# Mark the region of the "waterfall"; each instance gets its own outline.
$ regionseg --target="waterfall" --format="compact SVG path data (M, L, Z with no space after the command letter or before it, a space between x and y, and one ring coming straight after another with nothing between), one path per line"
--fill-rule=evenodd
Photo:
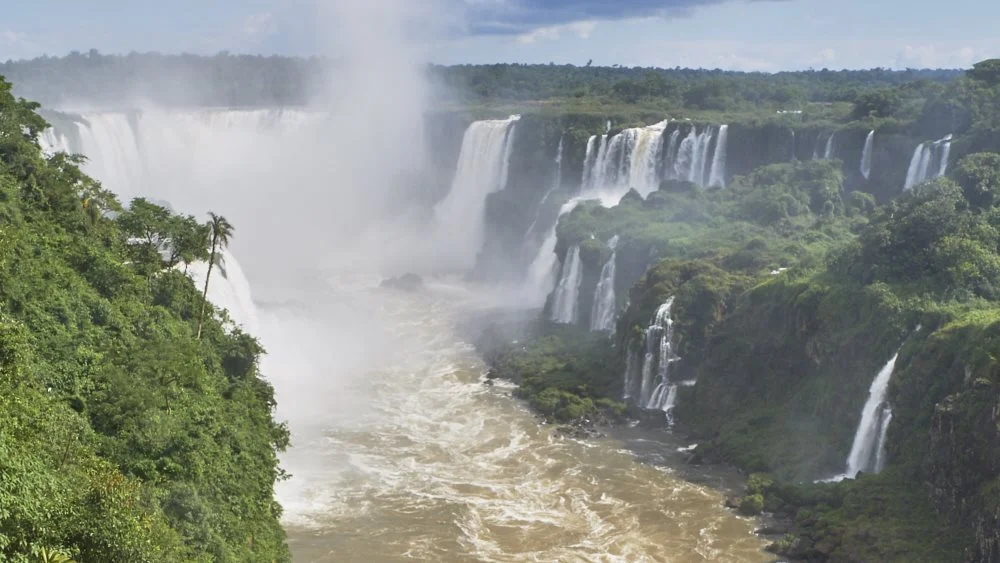
M719 128L716 144L711 166L708 186L712 186L725 187L726 177L727 144L728 136L728 125L722 124Z
M591 177L595 168L595 163L601 142L603 137L593 135L588 140L584 159L581 186L585 191L592 183Z
M614 136L604 135L589 137L586 150L581 191L606 201L617 201L632 187L645 196L657 190L664 179L677 179L690 181L700 186L725 186L727 150L728 125L720 125L716 134L714 126L707 126L700 132L694 126L682 140L679 128L665 134L670 121L665 120L645 127L624 129Z
M586 193L603 194L609 199L620 199L630 188L634 188L645 196L658 188L661 179L659 160L662 152L663 134L668 122L662 121L646 127L625 129L610 138L606 135L591 137L588 142L584 165L582 191Z
M796 154L796 134L794 129L789 129L791 136L791 154L790 161L793 162L797 161Z
M925 142L918 145L913 154L909 165L903 191L908 191L917 185L931 179L942 176L946 173L949 165L951 146L953 136L949 134L943 138L933 142Z
M824 159L829 160L833 158L834 152L834 140L835 132L832 132L827 139L824 154Z
M891 409L886 400L887 390L898 356L898 351L878 373L870 386L867 400L863 408L860 422L856 432L850 453L847 459L847 469L844 477L854 478L858 472L878 472L880 463L884 464L884 456L885 438L891 416Z
M712 135L711 127L707 127L699 134L696 127L692 127L689 133L679 144L676 154L668 156L673 165L673 178L689 181L700 186L705 186L705 169L709 162L709 152L711 147Z
M561 207L555 222L551 227L532 262L529 266L526 284L526 298L532 304L543 303L547 295L552 291L558 268L557 256L555 250L557 243L557 229L560 217L571 211L581 200L575 197Z
M669 121L664 121L644 128L627 130L623 133L630 142L629 147L631 151L627 183L623 186L626 190L634 187L641 195L645 196L659 188L660 180L660 168L659 164L663 141L663 133Z
M260 335L256 308L251 295L250 286L237 260L225 247L221 249L222 262L220 266L214 267L208 290L208 299L214 306L227 310L232 321L246 332L255 335ZM188 273L198 289L203 289L208 268L206 262L196 262L188 265Z
M575 324L578 319L578 302L579 290L582 279L582 266L579 245L574 245L568 252L562 268L562 275L554 294L551 312L551 320L558 323L569 324Z
M871 130L867 135L862 154L860 168L862 174L865 179L868 180L871 174L872 162L872 156L873 142L875 131Z
M662 164L664 177L670 179L676 179L676 172L674 162L679 151L680 129L675 129L670 135L667 147L664 156Z
M119 112L93 112L51 119L56 128L45 131L40 139L43 149L49 152L56 150L87 155L82 168L85 173L100 180L104 187L116 193L124 203L138 196L155 196L170 200L182 210L203 210L206 194L226 188L221 179L232 176L226 164L204 155L218 155L221 147L225 147L227 154L236 155L254 144L259 147L262 142L279 145L308 126L322 122L326 117L319 113L296 110L261 109L257 110L205 110L168 112L147 111Z
M616 311L615 281L616 267L616 249L619 239L617 234L608 241L608 246L612 251L608 260L602 268L600 279L595 291L592 309L591 324L591 331L609 331L613 329Z
M459 267L468 268L472 266L483 241L485 225L485 202L488 195L505 187L510 156L513 145L514 127L520 116L515 115L503 120L490 120L473 122L467 129L464 135L455 176L449 194L435 207L434 212L439 238L453 246L460 261Z
M680 359L675 353L673 347L674 327L670 314L675 298L672 296L658 308L645 334L645 353L641 366L638 395L634 395L636 383L635 378L635 361L627 368L625 376L626 398L637 399L633 402L645 410L659 410L666 414L668 422L672 422L671 413L676 401L678 384L670 379L670 366Z

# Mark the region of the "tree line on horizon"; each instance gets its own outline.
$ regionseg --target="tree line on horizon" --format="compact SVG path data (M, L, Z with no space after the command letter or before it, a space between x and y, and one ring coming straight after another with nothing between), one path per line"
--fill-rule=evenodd
M770 73L708 69L596 66L588 65L503 63L499 64L427 65L426 69L438 99L470 103L538 100L604 98L627 104L650 98L672 101L697 109L729 109L779 106L796 103L848 101L869 90L916 83L941 84L962 75L958 69L923 69L817 70ZM337 85L338 59L323 57L300 57L239 55L223 52L209 56L187 54L135 53L108 56L93 49L85 53L75 51L60 57L48 56L0 63L0 72L14 83L18 95L41 102L47 107L78 105L114 106L132 100L182 106L272 106L307 105L314 101L313 94Z

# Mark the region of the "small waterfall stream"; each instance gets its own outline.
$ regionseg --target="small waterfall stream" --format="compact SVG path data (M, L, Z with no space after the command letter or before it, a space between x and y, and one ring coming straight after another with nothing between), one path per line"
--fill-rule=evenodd
M846 477L853 478L859 472L877 472L881 469L877 466L880 458L885 456L881 453L884 448L885 437L891 415L891 409L886 400L888 387L898 356L898 351L878 373L870 386L868 398L862 410L862 417L857 430L847 462Z
M676 402L678 383L670 378L670 366L681 359L675 353L673 342L674 332L674 324L671 313L675 298L672 296L657 309L645 334L645 353L640 363L637 352L629 352L626 361L625 386L625 401L647 410L657 410L665 413L668 424L673 424L672 411Z
M610 257L603 267L599 282L595 290L591 319L591 331L609 331L613 329L614 325L616 310L615 282L616 268L616 252L619 236L615 235L608 242L608 246L612 251Z
M915 186L928 180L945 175L948 169L953 136L950 134L934 142L924 142L917 146L910 161L904 186L904 191L909 191Z
M713 187L725 187L726 181L726 166L727 154L728 132L728 125L724 124L719 127L716 145L711 165L708 186Z
M865 180L869 180L872 167L872 154L875 131L871 130L867 135L863 150L861 159L860 170Z
M578 307L579 290L582 280L582 266L579 245L575 245L568 250L566 259L563 265L562 274L554 294L550 317L552 321L565 324L573 324L577 322L579 314Z
M868 396L862 410L862 415L853 440L852 446L847 458L845 472L830 478L818 480L821 482L832 482L855 478L859 472L870 473L878 473L884 469L886 462L885 449L887 432L892 416L892 411L887 399L888 386L892 376L899 353L898 351L880 370L870 386Z

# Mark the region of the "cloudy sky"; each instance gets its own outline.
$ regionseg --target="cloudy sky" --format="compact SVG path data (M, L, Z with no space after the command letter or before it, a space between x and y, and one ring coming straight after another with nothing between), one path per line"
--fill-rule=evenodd
M431 61L445 64L497 62L560 63L639 66L719 68L768 71L811 68L932 67L967 67L981 59L1000 56L1000 2L993 0L952 0L946 3L928 0L409 0L434 7L417 18L437 35L426 51ZM213 53L223 50L260 54L330 55L328 21L317 15L316 0L25 0L12 0L0 19L0 60L56 55L95 48L104 53L147 51ZM376 3L390 0L363 0Z

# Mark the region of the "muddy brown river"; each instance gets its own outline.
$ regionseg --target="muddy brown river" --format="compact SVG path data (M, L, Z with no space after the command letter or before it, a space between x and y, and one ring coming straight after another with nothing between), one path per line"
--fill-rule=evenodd
M379 290L371 280L332 280L322 295L303 299L307 306L286 303L260 306L261 333L269 354L263 367L276 386L280 418L289 421L294 446L283 456L283 465L293 476L277 487L294 560L305 562L447 561L740 562L773 561L753 532L756 523L723 509L722 477L683 466L675 439L665 432L624 429L605 439L582 441L561 437L510 396L512 387L483 385L484 366L458 327L461 314L489 304L460 285L432 284L420 293Z

